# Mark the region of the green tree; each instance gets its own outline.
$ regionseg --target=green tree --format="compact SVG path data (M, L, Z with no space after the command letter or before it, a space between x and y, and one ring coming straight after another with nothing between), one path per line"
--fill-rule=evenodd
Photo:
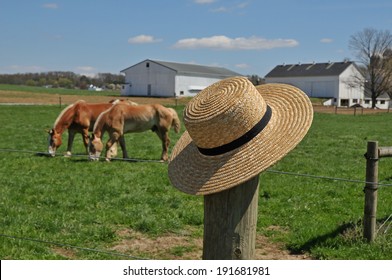
M66 78L59 78L58 81L59 86L63 88L71 88L73 84L73 83L70 79Z
M32 79L30 79L26 81L26 85L29 86L36 86L37 84L37 82Z

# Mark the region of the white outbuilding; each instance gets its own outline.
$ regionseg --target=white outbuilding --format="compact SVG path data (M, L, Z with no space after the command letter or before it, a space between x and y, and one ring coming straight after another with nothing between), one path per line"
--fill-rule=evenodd
M310 97L327 98L325 105L331 105L341 107L361 106L365 108L371 108L370 98L364 92L364 87L365 79L360 73L356 64L350 61L343 62L314 63L306 64L290 64L278 65L265 76L266 83L284 83L293 85L299 88L303 91ZM381 97L377 100L376 106L381 109L388 109L389 101Z
M192 64L160 61L147 59L121 71L125 76L125 83L122 88L121 95L128 96L141 96L164 97L172 97L193 96L208 86L216 82L229 77L238 76L243 75L221 67L215 67Z

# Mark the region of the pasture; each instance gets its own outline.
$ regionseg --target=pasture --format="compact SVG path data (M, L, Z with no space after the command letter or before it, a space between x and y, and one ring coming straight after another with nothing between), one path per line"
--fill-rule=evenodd
M161 144L157 136L151 132L125 135L129 157L135 161L88 162L79 134L75 139L73 152L78 155L71 158L58 157L50 158L36 153L47 151L47 134L44 130L50 128L61 110L58 106L12 106L0 105L0 259L119 259L136 258L159 259L201 259L200 244L203 233L203 198L183 194L171 186L167 174L167 164L157 162L160 156ZM260 177L259 210L257 231L258 249L273 244L294 254L302 254L315 259L392 259L392 230L390 222L383 224L392 213L392 186L381 186L379 190L378 209L378 227L382 226L374 243L370 245L362 239L363 198L363 183L329 179L338 178L365 181L365 154L367 140L378 140L380 146L392 146L392 129L388 126L392 121L392 114L383 113L368 115L336 115L315 113L313 124L308 134L296 149ZM392 184L392 159L384 158L380 160L379 180L385 184ZM181 134L170 131L170 151ZM182 115L183 105L175 109ZM316 175L316 177L300 176L304 174ZM65 152L64 142L59 151Z

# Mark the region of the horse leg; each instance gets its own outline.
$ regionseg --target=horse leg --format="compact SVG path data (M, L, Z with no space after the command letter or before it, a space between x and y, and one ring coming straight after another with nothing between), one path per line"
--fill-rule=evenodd
M121 148L123 152L123 156L124 160L126 158L128 158L128 156L126 148L124 135L122 135L121 137L120 135L119 141Z
M68 130L68 139L67 150L64 156L68 157L72 155L71 151L72 149L74 139L76 132L73 130Z
M156 132L159 138L161 139L162 143L162 151L161 160L163 161L167 161L168 159L168 149L170 142L169 135L168 137L168 132L167 130L163 130L158 128Z
M106 145L106 161L110 161L111 159L117 155L117 144L119 140L120 137L118 133L116 132L115 132L111 134L109 139Z
M83 129L82 135L83 139L83 141L86 151L87 155L89 152L88 148L89 142L89 134L88 129Z

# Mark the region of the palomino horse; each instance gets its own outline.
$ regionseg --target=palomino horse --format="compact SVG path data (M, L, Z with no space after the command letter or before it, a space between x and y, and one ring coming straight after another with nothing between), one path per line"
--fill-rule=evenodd
M118 102L128 102L132 104L137 104L130 101L116 100L106 103L87 103L83 100L79 100L64 109L57 118L52 129L48 131L49 135L48 140L49 144L48 151L50 155L55 156L56 151L62 143L62 135L67 128L68 130L68 144L65 156L70 156L74 138L76 133L82 133L83 141L87 152L89 138L88 137L88 132L92 130L94 124L100 113L108 109Z
M117 155L117 144L119 143L123 151L123 157L126 158L128 157L125 146L125 142L123 136L125 133L140 132L151 130L156 133L162 142L162 151L161 160L168 161L168 147L170 143L168 132L172 126L177 134L180 130L180 121L175 109L167 108L159 104L143 105L139 105L135 106L121 103L119 103L102 113L98 118L94 126L93 132L90 139L89 150L90 159L94 160L98 160L103 149L102 136L107 131L109 135L109 139L106 144L106 160L108 161Z

